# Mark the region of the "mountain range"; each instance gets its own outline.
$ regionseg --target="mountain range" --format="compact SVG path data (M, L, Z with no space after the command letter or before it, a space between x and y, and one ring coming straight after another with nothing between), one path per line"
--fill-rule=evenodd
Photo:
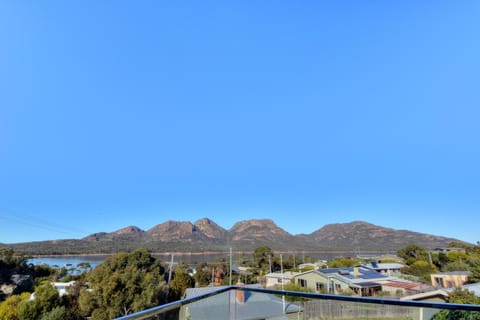
M446 247L452 242L463 242L456 239L405 230L398 230L379 226L361 221L356 221L348 223L328 224L310 234L304 234L292 235L276 225L274 221L267 219L241 221L234 224L232 228L228 230L223 228L209 218L204 218L193 223L185 221L167 221L157 225L148 230L143 230L135 226L129 226L113 232L98 232L81 239L56 240L20 243L4 245L22 253L39 255L40 254L106 254L121 251L130 251L140 247L145 247L154 252L209 252L224 251L230 247L237 251L253 251L257 246L266 245L277 251L347 252L390 252L395 251L409 244L416 243L427 248Z

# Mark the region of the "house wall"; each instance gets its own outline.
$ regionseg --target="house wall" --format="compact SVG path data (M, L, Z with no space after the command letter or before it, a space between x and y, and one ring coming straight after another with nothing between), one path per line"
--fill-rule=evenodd
M278 285L281 285L282 283L282 279L277 277L266 277L266 285L264 285L268 288L273 288ZM283 279L283 284L285 285L290 283L291 281L290 279L284 278Z
M313 291L314 292L322 292L333 293L338 294L349 290L348 284L341 281L333 277L328 278L316 272L313 271L311 272L296 276L294 279L294 283L301 286L304 285L303 287ZM305 284L306 280L306 286Z
M468 281L468 277L467 275L463 275L441 274L432 274L431 277L432 285L436 287L448 288L452 288L454 287L458 288L460 287Z

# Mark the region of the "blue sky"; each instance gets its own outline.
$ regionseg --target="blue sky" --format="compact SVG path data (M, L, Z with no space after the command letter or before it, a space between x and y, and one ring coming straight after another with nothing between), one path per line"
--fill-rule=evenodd
M480 210L480 58L480 2L474 1L135 1L1 1L0 5L0 243L66 238L79 238L98 231L113 231L132 224L147 229L167 220L193 221L207 216L228 230L237 220L269 218L292 234L312 232L327 224L361 220L388 227L448 236L471 242L480 240L477 217Z

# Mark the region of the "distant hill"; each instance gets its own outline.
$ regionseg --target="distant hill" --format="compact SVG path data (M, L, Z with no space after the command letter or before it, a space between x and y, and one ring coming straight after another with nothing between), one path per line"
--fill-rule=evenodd
M121 251L130 251L140 247L145 247L154 252L184 252L225 251L229 246L238 251L252 251L260 245L267 245L277 251L358 252L393 252L413 242L428 248L445 247L450 243L456 241L463 242L456 239L410 231L387 228L360 221L348 223L328 224L310 234L292 235L276 225L274 221L268 219L239 221L229 230L223 228L208 218L204 218L193 223L184 221L168 221L157 225L146 231L134 226L130 226L110 233L100 232L92 234L82 239L71 239L33 242L4 245L17 251L29 254L106 254Z

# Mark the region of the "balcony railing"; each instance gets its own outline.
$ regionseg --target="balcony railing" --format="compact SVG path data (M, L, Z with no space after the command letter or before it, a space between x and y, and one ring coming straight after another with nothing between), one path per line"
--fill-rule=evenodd
M299 320L334 319L343 320L364 319L387 320L425 320L429 319L442 320L475 320L480 319L480 305L454 304L434 302L423 302L376 298L370 298L325 294L318 294L302 292L283 291L235 286L213 290L208 293L170 303L118 318L115 320L164 319L198 320L215 319L243 320L266 319L276 320L285 319Z

